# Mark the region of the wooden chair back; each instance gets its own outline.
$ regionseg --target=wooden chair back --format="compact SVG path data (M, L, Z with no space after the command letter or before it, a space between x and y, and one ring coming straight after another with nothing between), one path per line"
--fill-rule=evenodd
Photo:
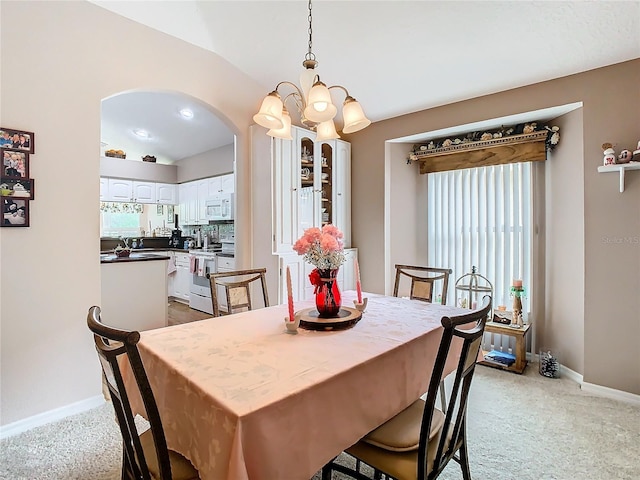
M252 299L251 291L254 286L261 290L262 303L262 307L269 307L269 302L266 281L266 268L255 268L257 269L240 270L228 272L223 272L211 274L206 274L210 282L211 293L214 317L231 314L240 311L256 309L256 305ZM224 292L224 298L226 301L226 306L221 303L220 292Z
M94 335L95 347L101 364L104 377L113 404L123 441L123 465L122 478L129 478L150 480L154 478L148 469L149 462L157 462L161 480L172 480L170 459L163 428L155 399L148 380L137 346L140 339L139 332L122 330L104 325L101 320L99 307L93 305L87 315L87 325ZM146 413L146 417L149 422L155 448L156 459L147 459L136 426L128 394L125 388L119 361L120 357L126 357L131 367Z
M411 280L409 298L434 303L440 295L442 305L446 304L446 300L448 289L449 277L452 273L452 269L395 264L396 272L393 295L397 297L400 287L401 279L406 277ZM435 284L441 282L442 286L438 294L433 293Z

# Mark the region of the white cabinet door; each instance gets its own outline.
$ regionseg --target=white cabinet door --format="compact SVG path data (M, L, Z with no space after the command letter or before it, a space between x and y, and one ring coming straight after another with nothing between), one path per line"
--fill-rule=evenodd
M133 197L135 202L148 204L152 203L156 203L156 186L154 182L149 182L133 181Z
M339 274L339 283L341 290L355 290L356 288L355 263L358 252L356 248L344 250L346 261L341 268Z
M298 225L296 211L298 192L298 167L293 158L293 142L273 137L271 146L272 150L273 164L273 220L274 243L273 248L273 253L291 252L298 235Z
M204 179L196 182L196 196L197 220L197 224L203 225L207 225L208 221L206 213L206 206L208 191L208 180Z
M178 199L179 209L178 207L179 221L184 224L187 217L188 203L188 197L189 191L187 183L183 183L178 185Z
M333 184L332 189L332 217L334 225L340 229L344 235L344 244L347 248L351 246L351 145L347 142L339 140L334 140L335 144L334 152L335 156L332 171Z
M221 193L234 193L235 189L235 178L234 174L228 174L220 177L221 181Z
M292 287L292 296L294 301L302 301L305 297L304 282L306 278L308 283L308 275L305 275L305 263L302 256L300 256L296 253L290 253L288 254L280 255L279 260L280 267L279 276L279 288L278 295L279 303L287 303L286 272L287 265L289 266L291 275Z
M299 128L294 128L294 164L297 165L296 173L297 195L297 205L296 205L298 225L297 231L295 237L299 238L306 229L320 226L320 194L317 183L318 181L314 163L316 151L315 133Z
M174 297L187 301L189 300L190 286L190 276L192 275L189 271L189 254L176 252L176 266L177 270L175 274L174 283Z
M216 199L220 195L222 188L222 181L220 176L215 177L211 177L206 180L207 184L206 196L208 200L212 200Z
M176 185L173 184L157 183L155 184L156 190L156 200L158 204L176 205Z
M118 202L131 202L133 198L133 182L130 180L117 179L113 178L109 178L108 182L109 200Z
M183 223L189 225L194 225L198 223L198 183L195 181L186 183L186 210Z
M100 180L100 201L108 201L109 199L109 188L108 190L109 185L108 178L101 177Z

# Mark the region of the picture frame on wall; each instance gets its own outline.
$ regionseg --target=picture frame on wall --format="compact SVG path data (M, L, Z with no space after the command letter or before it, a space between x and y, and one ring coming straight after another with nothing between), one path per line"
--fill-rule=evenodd
M25 198L11 197L2 197L2 207L3 217L0 226L5 227L29 227L29 199Z
M33 154L35 151L35 133L17 129L4 127L0 127L0 148L10 148Z
M157 215L159 216L163 216L164 214L164 205L157 205Z
M167 208L167 220L169 223L174 222L174 205L168 205Z
M0 196L5 197L5 196L14 197L27 198L33 200L34 198L34 179L26 178L27 179L11 177L0 177Z
M29 178L29 154L20 150L4 148L0 148L0 152L3 159L1 177L21 178Z

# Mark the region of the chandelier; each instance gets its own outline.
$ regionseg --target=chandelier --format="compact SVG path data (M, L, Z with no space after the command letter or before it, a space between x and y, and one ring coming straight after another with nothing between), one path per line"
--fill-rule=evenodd
M359 103L350 95L345 87L338 85L327 87L320 79L315 70L318 63L312 51L312 6L309 0L308 5L308 18L309 28L308 51L302 64L304 69L300 77L300 87L289 81L283 81L277 84L276 88L264 98L259 111L253 118L256 123L268 129L267 134L273 137L292 140L291 129L291 118L285 105L288 99L293 99L296 107L300 114L302 124L316 131L318 141L340 138L336 130L333 120L337 113L338 108L332 103L330 89L341 89L347 94L342 107L343 121L343 133L352 133L367 127L371 122L365 115ZM281 86L293 87L293 91L287 94L283 99L279 92Z

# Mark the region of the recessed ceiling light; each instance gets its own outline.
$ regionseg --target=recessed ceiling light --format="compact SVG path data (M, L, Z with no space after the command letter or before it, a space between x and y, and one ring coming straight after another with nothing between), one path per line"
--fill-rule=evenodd
M184 108L179 112L182 117L186 119L190 119L194 117L193 111L187 108Z
M135 129L133 132L135 135L141 138L149 138L149 134L146 130L142 129Z

